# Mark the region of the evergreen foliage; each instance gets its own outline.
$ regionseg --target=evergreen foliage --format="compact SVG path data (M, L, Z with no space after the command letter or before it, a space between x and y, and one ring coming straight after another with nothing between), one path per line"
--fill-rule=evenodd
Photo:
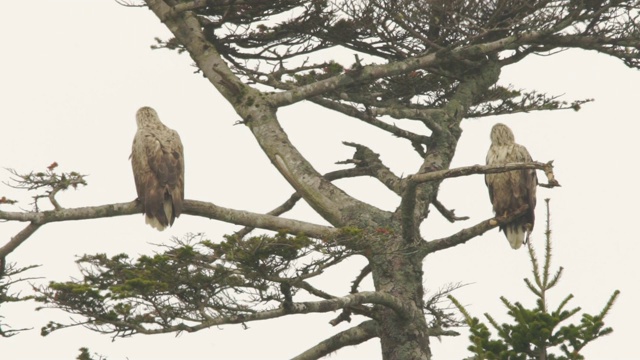
M532 267L533 279L524 279L526 285L536 298L536 307L528 308L519 302L512 303L503 296L499 298L508 310L507 314L512 318L513 322L500 324L488 313L484 314L491 327L496 331L497 338L492 337L492 333L487 325L471 315L457 299L450 295L448 296L463 315L470 330L471 345L467 348L475 355L471 359L507 360L579 360L585 357L580 353L588 343L613 332L613 328L605 327L604 320L620 292L616 290L601 311L595 315L584 313L579 323L564 324L572 317L581 311L580 307L568 308L568 302L574 298L572 294L567 295L554 310L550 310L546 293L557 285L563 272L562 266L552 273L551 268L552 249L549 204L549 199L546 199L547 212L545 252L544 261L541 265L530 242L528 248Z

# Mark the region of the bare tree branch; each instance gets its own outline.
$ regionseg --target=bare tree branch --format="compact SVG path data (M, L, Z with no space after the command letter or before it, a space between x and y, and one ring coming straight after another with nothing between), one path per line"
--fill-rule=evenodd
M356 293L359 286L362 281L365 277L371 273L371 267L368 263L361 271L360 273L352 283L352 285L350 293Z
M344 308L342 312L339 315L339 316L329 322L333 327L344 321L350 322L351 318L352 310L356 310L356 312L361 313L363 309L359 308ZM371 267L368 263L361 271L360 273L352 283L350 293L354 294L358 292L358 288L361 282L367 275L371 273ZM364 314L369 314L365 310Z
M378 107L370 111L377 116L389 116L395 119L408 120L414 120L421 121L430 130L435 133L439 133L443 130L441 123L444 118L445 118L446 114L442 109L432 109L402 108L398 107L392 108Z
M388 132L398 137L408 139L412 144L427 145L430 140L428 136L420 135L387 123L376 118L372 113L372 111L360 111L356 108L339 102L325 99L319 97L311 98L311 101L320 105L326 108L338 111L344 114L361 120L378 128Z
M343 169L330 172L324 175L325 178L330 181L346 178L369 175L369 170L362 168L353 168L349 169ZM282 204L267 213L266 215L280 216L293 208L298 201L302 198L296 191ZM240 238L242 238L255 229L254 227L245 227L234 234Z
M185 199L183 213L191 215L269 230L294 234L302 234L316 238L328 239L340 234L338 229L285 218L220 207L212 203ZM41 226L48 223L76 220L81 220L137 214L142 212L140 206L136 200L128 203L121 203L90 207L74 208L68 208L56 210L39 212L10 212L0 211L0 219L12 221L31 222L28 226L15 236L4 246L0 250L0 257L5 256L14 250Z
M6 256L12 252L32 235L41 225L31 222L26 227L13 237L11 238L9 242L0 248L0 263L4 264L3 260ZM2 270L4 269L0 269L0 274L2 274Z
M312 237L323 239L331 238L339 234L339 230L334 228L270 215L265 215L238 210L220 207L214 204L210 203L192 200L187 200L184 204L184 208L183 213L232 223L270 230L294 234L303 234Z
M454 234L444 238L428 241L421 244L418 252L421 256L425 256L430 253L445 249L462 244L475 237L479 236L492 229L502 224L508 223L525 213L527 209L527 205L524 205L516 211L504 217L496 217L481 222L471 227L463 229Z
M378 324L373 320L368 320L356 326L332 336L300 354L292 358L292 360L311 360L318 359L347 346L357 345L376 337L378 332Z
M447 209L440 201L436 199L432 203L437 210L450 222L452 223L456 221L468 220L469 218L468 216L464 216L460 217L456 216L453 209L451 210Z
M350 142L343 142L344 145L352 147L356 149L353 159L339 162L337 164L345 164L352 163L356 165L356 168L364 168L368 170L368 175L376 178L391 191L399 195L401 192L401 179L394 174L390 169L383 164L379 157L379 155L367 147L363 145Z
M355 305L347 308L344 308L340 315L336 319L332 319L329 323L333 326L335 326L342 321L346 321L350 322L350 315L353 311L357 314L366 316L372 319L374 316L370 308L365 305ZM333 299L337 297L321 290L313 286L305 281L296 281L292 282L292 286L293 285L308 292L308 293L323 299ZM352 292L353 294L357 292Z
M484 174L505 172L513 170L534 169L543 170L548 179L548 184L538 184L544 187L555 187L560 186L553 173L553 161L545 163L538 162L522 163L513 163L501 165L476 165L445 170L436 171L411 175L404 180L410 184L434 181L439 181L448 178L467 176L473 174Z
M298 281L300 282L295 282L294 285L306 291L310 294L323 299L329 299L336 298L336 296L332 295L313 286L307 282L305 281Z
M146 7L146 5L140 4L135 4L133 0L129 1L123 0L115 0L116 3L122 6L127 7Z
M193 10L206 7L207 5L207 0L194 0L190 1L182 2L176 4L172 6L172 10L177 13Z

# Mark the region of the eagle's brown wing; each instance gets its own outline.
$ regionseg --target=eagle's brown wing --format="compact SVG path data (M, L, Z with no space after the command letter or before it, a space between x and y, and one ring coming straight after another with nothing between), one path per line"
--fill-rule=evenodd
M515 194L517 205L519 207L523 204L527 204L528 208L526 213L523 217L523 224L528 226L528 231L532 231L535 221L536 192L538 181L535 169L524 169L512 172L511 171L512 183L514 184ZM513 162L532 162L533 160L531 156L525 147L514 143L513 156Z
M145 193L146 195L145 189L146 185L150 180L155 179L152 175L147 159L145 142L146 142L147 131L139 128L135 135L132 147L132 152L130 157L138 198L144 205Z

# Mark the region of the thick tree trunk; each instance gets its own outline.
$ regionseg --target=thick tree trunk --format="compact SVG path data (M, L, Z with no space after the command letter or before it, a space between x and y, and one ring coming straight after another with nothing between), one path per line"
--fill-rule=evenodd
M385 246L387 250L379 252L371 260L372 274L376 291L380 291L392 295L413 309L412 313L419 315L408 318L403 318L389 308L377 307L377 314L380 327L380 337L383 359L388 360L431 359L427 325L423 312L423 280L422 259L415 256L413 251L407 248L403 239L399 237L392 240L397 246Z

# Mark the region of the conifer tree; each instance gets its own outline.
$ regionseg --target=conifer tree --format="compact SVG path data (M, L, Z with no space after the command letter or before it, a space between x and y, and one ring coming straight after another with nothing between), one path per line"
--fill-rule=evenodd
M496 333L497 338L493 338L489 327L475 317L472 317L462 304L450 294L449 297L463 315L471 333L470 338L471 344L468 349L475 355L471 359L484 360L578 360L585 359L581 352L589 343L605 335L612 333L613 329L605 326L604 319L611 309L620 292L616 289L599 313L595 315L583 313L578 324L568 322L581 311L581 307L569 308L569 303L574 297L569 293L556 307L548 303L548 292L557 286L564 270L560 266L554 273L551 269L551 260L552 250L549 199L545 199L547 212L545 237L544 260L541 265L531 242L527 245L532 266L533 279L524 278L525 285L536 298L535 307L527 308L520 302L513 302L502 296L500 298L513 322L500 324L488 313L483 314Z
M445 237L435 238L425 229L428 216L441 216L452 223L470 219L455 214L439 196L442 183L454 177L527 169L540 169L541 186L558 187L550 160L492 166L451 167L461 137L463 121L537 111L579 110L589 99L566 101L555 95L499 83L503 70L534 55L553 55L565 49L583 49L614 57L632 69L640 68L638 0L583 0L347 0L128 0L119 2L152 12L171 33L169 38L157 40L156 48L174 50L193 59L199 77L208 82L234 109L244 130L254 138L263 154L292 189L292 193L271 211L260 213L220 206L206 199L185 199L182 216L197 216L237 225L237 231L220 240L201 234L187 234L156 254L143 256L94 254L80 257L81 278L66 282L54 282L39 290L38 301L76 315L74 324L51 323L42 334L76 324L114 336L190 332L225 325L249 323L299 314L341 312L330 324L344 324L357 317L361 322L323 340L299 354L297 359L315 359L348 346L379 338L383 360L431 359L431 338L458 335L449 328L457 323L426 297L424 265L430 255L477 239L481 235L522 215L526 209L461 225ZM353 150L353 156L324 174L299 149L282 125L283 109L303 101L352 119L401 140L413 156L413 171L405 174L394 173L376 143L360 144L347 140L343 144ZM14 173L19 185L35 194L33 210L20 209L0 200L0 220L25 223L24 228L0 246L0 260L5 268L13 252L41 227L51 223L106 218L139 214L142 210L139 201L68 208L57 197L62 191L86 184L80 172L58 174L53 165L46 172ZM377 192L362 200L341 187L338 180L372 177L399 201L393 210L373 206ZM350 277L342 290L334 292L313 285L330 267L356 256L365 257L367 265ZM323 220L317 223L289 218L286 213L302 200ZM560 334L601 335L599 324L601 317L585 318L586 326L571 328ZM545 304L531 314L514 304L509 309L520 318L545 315ZM544 271L537 292L554 283L555 276L544 281ZM370 275L374 286L365 290L362 280ZM569 315L561 305L556 322ZM581 343L570 343L567 350L581 349ZM219 156L202 148L202 156ZM349 61L337 61L347 52ZM300 294L314 298L304 302Z

